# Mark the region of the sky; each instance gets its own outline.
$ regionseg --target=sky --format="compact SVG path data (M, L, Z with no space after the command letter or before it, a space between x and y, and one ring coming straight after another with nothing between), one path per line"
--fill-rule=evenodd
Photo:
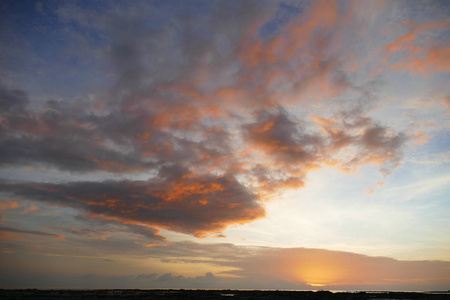
M450 286L450 50L450 1L370 1L250 1L174 1L5 1L0 2L0 288L163 288L341 290L447 290Z

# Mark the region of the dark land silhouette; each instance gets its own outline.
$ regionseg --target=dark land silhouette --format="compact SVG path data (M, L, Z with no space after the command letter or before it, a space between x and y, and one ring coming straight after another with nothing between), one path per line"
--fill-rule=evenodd
M84 290L65 290L11 289L2 289L0 292L0 299L10 300L41 299L56 299L73 300L77 299L90 300L96 299L100 300L113 299L197 299L201 300L214 299L272 299L276 300L281 299L294 299L317 300L325 299L336 300L361 300L365 299L382 300L423 300L446 300L450 299L450 291L436 292L348 292L312 291L286 291L244 290L160 290L120 289Z

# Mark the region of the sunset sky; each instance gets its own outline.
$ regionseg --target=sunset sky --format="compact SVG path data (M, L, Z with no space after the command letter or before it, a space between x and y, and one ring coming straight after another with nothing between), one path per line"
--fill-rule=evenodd
M2 0L0 4L0 288L199 288L373 290L448 290L450 286L450 1L296 1L207 0L199 1L26 1Z

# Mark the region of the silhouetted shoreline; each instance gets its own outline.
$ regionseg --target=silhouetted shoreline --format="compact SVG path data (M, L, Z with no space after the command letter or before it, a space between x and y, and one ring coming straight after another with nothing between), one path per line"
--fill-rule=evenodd
M439 300L450 299L450 291L412 292L349 292L311 291L255 290L195 290L173 289L153 289L149 290L135 289L97 289L93 290L59 289L0 289L0 299L20 300L25 299L63 299L67 300L78 299L88 300L95 299L196 299L204 300L209 299L302 299L313 300L326 299L349 300L370 299L381 300L404 299L417 300L426 299Z

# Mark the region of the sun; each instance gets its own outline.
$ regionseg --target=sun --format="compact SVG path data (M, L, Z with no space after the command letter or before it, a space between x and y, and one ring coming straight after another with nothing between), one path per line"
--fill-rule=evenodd
M315 287L322 287L330 285L331 284L316 283L308 283L308 282L305 284Z

